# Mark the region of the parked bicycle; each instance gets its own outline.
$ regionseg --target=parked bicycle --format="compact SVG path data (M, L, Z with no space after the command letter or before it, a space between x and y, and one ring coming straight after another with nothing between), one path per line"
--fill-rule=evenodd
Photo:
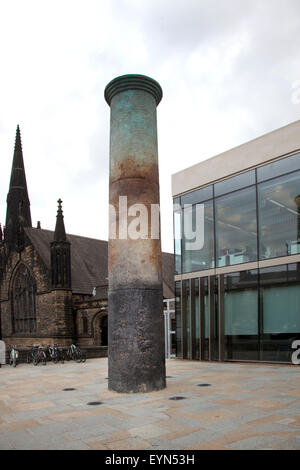
M11 366L16 367L19 356L19 351L17 350L15 345L13 345L9 347L11 347L10 356L10 365L13 365Z
M44 349L39 345L33 345L27 355L27 363L31 363L32 362L36 367L39 362L43 363L43 365L46 365L47 359L46 353Z
M86 356L85 353L82 352L78 344L74 343L72 343L68 349L66 353L66 359L69 360L73 360L79 363L79 362L83 362L83 364L86 360Z
M37 347L38 346L30 346L29 345L30 349L27 354L27 362L28 364L33 363L34 357Z
M48 354L50 358L55 364L60 361L63 363L64 363L65 357L63 350L59 349L57 345L58 344L48 345Z

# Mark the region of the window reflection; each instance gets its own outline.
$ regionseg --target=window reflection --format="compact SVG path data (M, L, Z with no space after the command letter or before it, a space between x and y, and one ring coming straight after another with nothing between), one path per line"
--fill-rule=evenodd
M260 258L264 259L283 256L298 254L300 253L300 171L296 173L271 180L267 182L259 184L258 189L259 211Z
M247 172L228 178L214 185L215 196L218 196L241 189L245 187L250 186L255 184L255 169Z
M193 205L213 198L213 186L211 185L206 187L200 189L186 194L181 197L181 201L182 205L187 204L191 204Z
M260 281L261 289L260 293L263 324L262 337L262 360L291 362L292 351L292 343L300 338L300 299L299 276L299 262L298 266L294 264L261 269L260 272Z
M181 357L182 353L182 344L181 340L182 332L182 328L181 307L181 282L175 282L175 307L176 329L176 353L177 357Z
M300 153L284 158L263 166L257 169L257 178L259 182L285 174L294 171L300 170Z
M204 203L204 246L200 249L188 249L188 245L197 239L191 240L185 239L185 238L183 233L183 261L183 272L190 272L199 271L212 268L214 267L214 234L213 211L213 201L208 201ZM183 224L189 222L191 213L192 211L193 231L196 231L196 205L184 209L184 216Z
M181 209L179 205L175 206L174 204L174 222L173 220L174 228L174 241L175 263L175 274L180 274L181 272Z
M193 286L194 294L194 300L193 304L194 308L194 312L191 313L194 314L194 320L193 322L194 326L193 337L195 350L194 355L195 353L195 359L200 359L200 333L201 335L200 326L200 300L199 296L200 292L200 288L199 290L200 284L199 279L196 279L191 281Z
M258 300L258 270L253 270L224 275L225 292L224 297L224 323L225 345L225 359L254 360L258 360L259 348L258 337L259 331Z
M292 264L225 274L222 276L224 280L224 289L220 289L220 299L217 293L217 277L214 276L183 281L182 298L182 318L180 308L180 283L176 281L176 316L177 338L177 355L187 359L219 360L218 350L219 340L224 344L224 360L256 360L283 362L291 362L294 341L300 339L300 263ZM223 316L222 321L224 325L224 337L219 338L218 313Z
M257 258L257 235L256 212L256 198L255 187L251 187L216 199L216 216L217 266L220 267L255 261Z

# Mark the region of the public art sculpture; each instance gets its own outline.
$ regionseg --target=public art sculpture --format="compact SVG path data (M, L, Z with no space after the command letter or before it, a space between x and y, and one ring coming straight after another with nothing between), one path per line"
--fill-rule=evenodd
M165 388L165 363L162 280L162 264L159 215L159 185L156 108L162 97L162 89L156 81L143 75L124 75L112 80L105 89L105 98L111 109L110 132L110 168L109 199L110 205L108 266L109 266L108 322L109 354L108 361L109 371L108 386L110 390L127 393L132 392L148 392Z

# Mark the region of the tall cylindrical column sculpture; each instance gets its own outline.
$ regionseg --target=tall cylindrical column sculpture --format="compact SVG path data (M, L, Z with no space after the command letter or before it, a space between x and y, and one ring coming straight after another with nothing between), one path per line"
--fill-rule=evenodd
M105 98L111 109L110 134L110 227L108 261L109 283L108 306L108 338L109 389L121 392L147 392L165 388L165 360L162 282L162 263L158 206L159 202L159 186L156 108L162 97L162 91L160 85L152 79L142 75L125 75L110 81L105 90Z

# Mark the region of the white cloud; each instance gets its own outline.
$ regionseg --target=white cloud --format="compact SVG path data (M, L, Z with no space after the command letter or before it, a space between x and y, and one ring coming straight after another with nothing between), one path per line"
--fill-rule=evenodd
M0 87L0 222L5 220L6 201L16 125L20 123L33 221L41 220L44 228L54 229L57 199L61 197L64 201L66 227L69 232L100 238L107 237L109 125L109 108L103 98L104 88L111 79L123 73L143 73L157 79L163 87L164 97L158 109L158 126L162 211L163 249L172 250L172 221L171 174L197 162L299 118L300 106L292 103L293 83L300 79L299 49L300 5L298 0L188 0L181 2L174 0L43 0L1 0L0 52L1 64Z

